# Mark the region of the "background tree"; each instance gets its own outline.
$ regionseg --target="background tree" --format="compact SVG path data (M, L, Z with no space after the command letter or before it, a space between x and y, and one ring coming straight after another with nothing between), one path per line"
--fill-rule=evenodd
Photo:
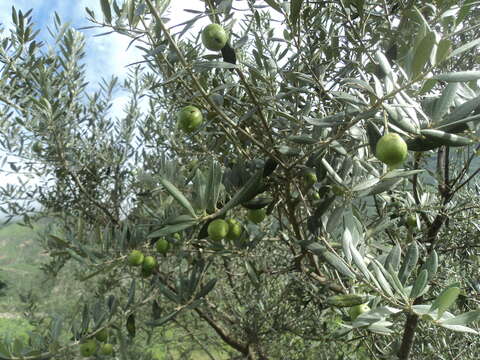
M86 9L93 24L126 35L144 52L144 61L131 67L126 82L104 81L92 96L86 92L82 61L84 40L79 32L63 26L57 16L54 22L56 51L48 53L38 41L29 13L13 12L14 29L3 39L0 54L2 121L1 145L6 153L26 160L11 163L11 170L43 176L37 185L2 188L3 211L31 222L32 208L26 200L38 201L43 207L39 215L53 219L43 239L52 262L45 268L54 276L72 262L77 281L88 285L71 312L39 329L40 341L0 347L0 356L12 360L26 353L31 358L73 358L78 351L89 356L93 338L106 328L120 358L138 358L139 349L163 338L157 330L172 326L184 328L212 359L211 349L224 349L229 356L251 359L306 359L437 358L439 353L478 359L478 245L472 236L478 230L477 173L479 91L475 67L479 7L474 1L387 2L317 1L205 1L205 12L197 13L181 27L168 28L167 3L152 0L119 2L102 0L103 17ZM377 141L386 133L399 133L409 148L406 162L387 166L375 158ZM202 17L227 29L229 41L219 52L207 52L192 28ZM178 124L177 113L187 105L201 110L204 120L192 133L185 133ZM242 235L218 240L208 228L213 219L233 219ZM118 86L130 93L123 118L111 118L112 94ZM158 259L159 267L132 266L142 261L129 257L134 249Z

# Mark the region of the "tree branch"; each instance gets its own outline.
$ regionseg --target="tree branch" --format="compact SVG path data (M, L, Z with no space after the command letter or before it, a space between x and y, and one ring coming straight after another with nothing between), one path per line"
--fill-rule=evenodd
M248 357L249 352L248 345L235 338L225 329L213 319L208 315L201 310L195 307L195 312L210 325L223 341L239 352Z
M437 172L439 173L441 180L438 186L438 189L442 197L442 206L434 220L429 226L424 241L426 243L430 243L428 250L428 255L434 250L440 229L447 219L447 216L444 211L447 204L451 200L452 196L448 182L449 172L448 173L449 161L446 159L449 155L447 150L442 146L438 151L437 164ZM398 353L399 360L408 360L413 346L416 328L418 324L419 317L414 314L409 314L406 321L400 349ZM418 298L414 303L418 303L422 302L422 298Z
M399 360L408 360L410 355L414 340L416 328L418 323L418 316L414 314L408 314L404 332L401 346L398 355Z

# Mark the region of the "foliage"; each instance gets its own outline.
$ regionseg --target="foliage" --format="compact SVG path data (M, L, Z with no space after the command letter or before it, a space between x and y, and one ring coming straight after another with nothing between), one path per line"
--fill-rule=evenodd
M55 228L45 234L43 244L51 259L44 270L53 277L74 262L75 280L84 287L71 311L38 326L42 339L22 347L0 346L0 356L10 359L27 354L33 359L52 354L71 359L78 351L78 346L105 328L112 329L114 347L122 359L151 359L152 351L140 351L157 339L154 331L175 324L189 332L210 328L198 342L207 354L213 346L245 359L327 359L438 358L439 351L452 351L443 340L448 335L464 359L478 359L478 244L473 240L478 229L478 124L480 108L479 72L475 70L479 6L473 1L380 2L348 1L241 1L242 12L229 0L205 2L205 12L191 11L194 16L180 27L168 27L167 2L147 0L101 1L103 15L86 10L93 24L128 36L145 55L142 63L131 66L122 85L116 78L101 81L97 92L90 94L86 90L82 34L54 19L55 50L48 52L37 40L30 14L12 9L14 28L0 43L1 144L12 173L40 175L39 182L1 187L2 211L30 223L34 213L55 218ZM375 156L376 142L386 133L398 133L408 145L409 157L398 169L388 169ZM221 24L229 32L229 43L219 52L206 52L192 28L202 19ZM209 223L222 218L234 218L244 227L241 236L232 240L209 238ZM188 105L200 109L204 119L190 134L178 127L177 112ZM127 258L133 249L158 259L153 275L128 266ZM119 87L131 96L122 117L111 117L112 98ZM366 302L371 309L351 321L348 308ZM156 252L155 243L160 240L172 245L164 255ZM251 214L266 211L263 222L250 222ZM413 214L418 224L406 226L405 220ZM305 182L305 174L314 173L313 181Z
M0 318L0 338L4 341L13 342L16 340L25 343L27 342L29 337L28 332L32 330L32 326L24 320L16 318Z

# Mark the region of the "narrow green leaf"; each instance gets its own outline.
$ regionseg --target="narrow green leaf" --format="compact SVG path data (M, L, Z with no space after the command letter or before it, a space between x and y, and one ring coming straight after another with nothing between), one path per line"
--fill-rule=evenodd
M437 310L437 319L439 319L448 308L455 302L457 298L460 293L460 289L457 287L449 287L442 292L435 300L431 306L429 312L434 312L432 311Z
M157 285L161 293L171 301L178 304L181 303L180 297L174 292L170 289L161 283L157 283L159 284Z
M380 306L382 307L377 307L367 312L360 315L352 325L355 327L360 327L358 326L366 325L374 323L383 323L383 319L397 313L402 311L399 309L387 306ZM391 326L393 324L391 322L387 322L385 325Z
M314 215L315 216L318 218L320 218L330 207L334 201L336 197L337 196L333 195L329 197L328 197L319 204L318 205L315 210Z
M416 17L417 19L420 23L424 32L430 31L430 27L429 23L422 13L418 7L414 6L413 7L410 15L414 18Z
M480 320L480 310L474 310L462 314L450 319L441 322L442 325L466 325L469 323Z
M199 299L204 297L213 290L214 287L218 279L216 278L212 278L214 279L209 280L200 290L196 295L196 299Z
M393 325L393 323L388 321L378 321L368 326L367 329L372 332L382 335L389 335L394 333L394 331L387 327Z
M83 309L82 316L82 320L81 331L82 333L86 333L88 331L90 320L90 318L88 306L85 302Z
M439 323L440 326L450 330L460 332L469 333L477 335L480 333L471 328L465 326L457 325L447 325L443 323Z
M375 186L380 180L377 178L370 178L372 179L368 179L360 183L355 185L351 190L352 192L356 192L363 191L367 189L369 189Z
M342 238L342 247L347 263L351 264L352 259L352 255L350 249L350 248L353 244L352 243L352 234L349 228L348 227L344 229L344 230Z
M116 312L118 304L118 302L115 296L114 295L110 295L107 300L107 305L109 309L111 315L112 315Z
M460 105L456 106L449 115L446 116L444 122L443 120L440 124L448 123L462 119L466 117L472 113L476 108L480 106L480 96L478 96L465 102Z
M390 282L390 283L395 290L403 297L403 299L407 301L408 299L405 289L403 285L399 280L397 272L392 268L391 264L390 263L387 269L388 273L391 278L392 282Z
M198 71L203 71L211 69L234 69L238 68L238 66L234 64L228 62L216 61L197 61L193 63L193 65L194 69Z
M330 91L330 94L332 94L334 100L343 102L354 105L366 105L365 101L364 100L360 98L345 92L337 91Z
M165 226L160 229L153 232L148 235L148 238L155 238L165 236L174 233L182 231L197 224L197 223L196 219L195 221L189 221L173 225L169 225Z
M67 248L72 246L65 240L55 235L51 234L47 235L58 244L57 245L61 248Z
M372 275L368 269L363 259L363 257L355 247L354 247L352 243L350 249L352 256L353 262L355 263L366 279L372 279L373 277Z
M375 59L378 63L384 72L387 75L391 73L392 71L390 64L388 60L382 52L378 51L375 55Z
M304 0L291 0L290 7L290 22L295 26L299 17L303 1Z
M328 218L328 221L326 226L327 232L331 233L332 232L336 230L337 226L339 226L342 220L342 216L345 210L345 206L338 206L330 215Z
M435 60L437 65L443 62L447 57L448 56L451 49L452 42L450 40L446 39L441 39L443 40L440 40L438 45Z
M463 22L470 12L472 7L477 1L478 0L465 0L461 6L460 10L455 18L455 24L457 28L458 26L459 25L463 23Z
M446 121L441 125L437 126L437 129L446 132L450 133L457 128L458 128L459 125L468 123L469 122L473 122L473 125L474 124L480 121L480 114L471 116L455 121L446 122Z
M136 327L135 314L132 313L127 317L126 326L127 331L130 337L135 337L136 333Z
M277 147L278 150L281 154L289 156L295 156L300 155L301 151L299 148L297 148L285 145L281 145Z
M407 139L406 143L407 143L408 150L418 152L422 152L432 150L441 146L443 145L436 142L421 136L418 136L418 137Z
M314 144L318 142L318 140L314 138L308 136L300 135L294 136L296 135L292 135L292 136L287 137L287 140L298 144L305 145Z
M382 193L388 190L390 190L396 187L403 180L400 178L396 178L392 179L384 179L374 186L363 195L374 195Z
M401 253L401 249L399 245L397 244L389 253L385 261L384 268L388 269L390 265L395 271L398 271L400 266Z
M368 296L364 296L355 294L345 294L343 295L337 295L331 296L326 299L326 303L331 306L340 307L350 307L366 303L368 300Z
M258 196L250 200L241 204L244 208L249 209L259 209L264 208L271 204L273 200L273 198L268 196Z
M355 7L356 11L357 11L359 16L363 19L365 10L365 0L355 0L353 3L353 4ZM363 23L363 20L362 21Z
M197 289L201 278L205 270L205 263L202 261L198 261L200 262L195 263L188 279L188 283L186 287L188 288L188 292L191 294L189 296L190 298Z
M220 191L220 188L222 180L222 175L220 167L216 162L212 160L209 169L205 194L207 206L207 211L212 214L216 209L216 207Z
M434 277L437 271L438 267L438 256L435 250L434 249L427 259L423 267L427 270L428 274L428 281L432 280Z
M102 11L105 17L106 22L109 24L111 24L112 18L111 14L111 10L109 0L100 0L101 6Z
M464 82L476 80L480 79L480 71L458 71L460 72L455 72L445 73L433 76L432 79L449 82Z
M345 120L346 116L351 114L346 114L345 112L342 112L327 116L320 118L315 118L305 117L305 121L312 125L319 127L330 127L332 126L341 124ZM355 111L352 115L358 114L358 111Z
M378 78L375 74L370 75L373 77L374 81L375 89L375 93L378 99L384 96L384 93L382 84Z
M100 269L99 269L87 274L79 279L82 282L94 277L97 275L104 273L102 274L104 274L108 273L111 269L115 268L118 264L115 262L113 263L105 266L101 266Z
M400 178L409 177L413 175L419 174L423 172L425 172L425 170L405 170L398 169L387 172L382 178L383 180Z
M400 283L398 279L394 279L394 277L390 274L395 272L390 265L388 271L378 260L374 259L372 261L380 271L393 289L405 299L407 299L404 289Z
M430 304L421 304L419 305L413 305L412 308L413 312L421 317L424 317L424 319L429 318L429 320L433 320L433 318L429 312L429 310L431 306Z
M403 262L401 267L399 271L399 278L400 282L404 285L409 276L416 265L418 260L419 255L419 251L418 246L416 241L413 241L408 248Z
M432 129L421 129L421 134L431 140L443 145L454 146L452 147L459 146L464 146L472 144L473 142L472 140L466 137L448 133L440 130Z
M459 87L459 83L449 83L443 91L441 96L435 103L433 110L432 116L432 120L436 123L442 119L445 114L447 114L455 99L457 91Z
M147 320L146 325L153 327L157 327L161 326L165 324L169 321L173 319L181 310L176 310L178 311L174 311L167 315L154 321L148 321Z
M283 14L283 12L279 4L274 0L265 0L266 3L275 10Z
M414 283L410 293L410 298L415 299L422 294L422 293L426 287L428 280L428 271L424 269L422 270L421 270Z
M328 263L333 267L341 274L351 279L355 279L356 277L354 273L352 272L344 261L344 260L339 257L333 253L328 251L324 251L322 254L324 259Z
M152 314L152 318L153 320L157 320L160 319L162 311L162 309L159 304L159 301L156 299L155 298L152 302L152 311L151 309Z
M315 242L307 245L306 244L306 248L318 256L322 256L325 251L326 251L326 247L317 242Z
M194 165L191 171L191 175L187 178L185 182L188 183L192 182L192 197L191 202L192 206L196 209L200 209L202 212L206 210L208 206L208 202L209 200L206 195L208 183L207 185L207 178L203 172L199 169L198 165Z
M258 287L260 284L258 277L257 272L253 265L250 261L245 261L245 266L247 273L248 276L255 287Z
M17 14L16 10L14 6L12 6L11 10L11 14L12 20L15 25L18 25L18 21Z
M417 134L419 133L419 129L417 129L415 125L408 119L401 114L396 108L391 106L387 104L383 104L383 106L387 112L389 116L389 121L400 129L413 134Z
M137 279L133 278L129 289L128 295L128 299L127 303L125 307L127 309L133 304L135 299L136 285L136 280Z
M353 87L368 91L370 93L376 95L375 91L369 83L365 81L360 79L350 78L344 78L346 79L342 79L341 83L344 85L348 85L348 86L353 88Z
M421 108L421 104L411 97L408 93L404 91L400 91L400 92L396 94L394 98L398 106L397 107L399 114L408 119L414 128L418 130L420 122L418 119L417 112L421 113L422 109Z
M449 59L461 54L466 51L478 46L480 43L480 39L475 39L459 47L451 52L447 59Z
M114 0L112 4L113 6L114 11L118 18L119 17L121 16L121 10L122 10L118 5L116 1L117 0Z
M104 311L103 304L103 300L99 300L94 304L93 309L93 318L94 324L96 328L100 326L98 325L101 324L106 317L108 312Z
M388 281L381 270L380 270L379 266L376 262L372 261L371 264L373 268L375 276L379 283L383 291L393 298L394 295L392 289Z
M376 125L371 121L367 121L366 124L365 129L369 144L371 152L374 154L376 150L376 145L378 141L382 136L382 134Z
M188 215L182 214L184 215L177 215L170 217L166 220L165 219L164 225L174 225L183 223L188 222L195 221L195 218L193 218L189 215Z
M430 92L433 88L436 85L437 81L433 79L428 79L424 81L422 86L420 90L419 91L419 95L422 95Z
M334 181L340 184L343 184L343 181L336 171L335 171L327 161L325 158L322 158L321 161L322 164L325 168Z
M431 65L433 66L437 66L436 59L437 59L436 54L437 56L438 45L441 39L441 35L433 30L432 31L433 35L434 33L434 44L431 51L429 60Z
M162 177L160 181L167 191L178 201L180 205L186 209L192 216L192 217L196 218L196 216L195 211L190 203L186 198L174 185L164 178Z
M415 51L413 58L411 67L412 79L422 72L430 57L436 40L435 33L429 32L420 42L418 46Z
M259 169L247 182L230 200L220 211L219 215L223 215L229 210L238 205L244 202L251 200L257 194L263 183L262 178L263 180L263 169Z

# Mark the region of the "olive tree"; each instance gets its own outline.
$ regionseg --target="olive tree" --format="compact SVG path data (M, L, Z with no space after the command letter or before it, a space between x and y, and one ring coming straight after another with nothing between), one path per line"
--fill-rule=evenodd
M73 358L79 351L84 356L95 354L96 336L106 328L121 359L153 357L144 347L163 340L161 329L182 328L210 358L307 359L438 358L438 353L462 354L462 358L478 359L478 280L474 278L478 263L478 245L471 239L478 230L478 205L475 180L478 169L479 72L475 70L479 6L474 1L378 2L350 1L204 1L205 11L191 10L192 18L179 26L171 26L166 2L149 0L101 1L102 15L86 9L93 26L126 35L143 54L143 61L132 65L122 85L116 79L100 82L98 91L89 95L85 85L83 36L55 19L56 51L43 51L28 13L13 10L14 29L3 38L0 55L2 118L1 144L7 155L26 159L10 163L11 171L38 174L41 181L2 188L3 211L12 215L22 215L27 223L41 215L53 219L42 240L51 260L46 268L53 276L73 262L76 282L88 285L76 306L38 333L29 344L2 345L0 352L2 358ZM112 96L119 87L131 96L122 117L111 117ZM217 25L207 34L196 30L204 20ZM159 262L153 268L144 266L147 255ZM42 210L29 207L29 200L40 203Z

